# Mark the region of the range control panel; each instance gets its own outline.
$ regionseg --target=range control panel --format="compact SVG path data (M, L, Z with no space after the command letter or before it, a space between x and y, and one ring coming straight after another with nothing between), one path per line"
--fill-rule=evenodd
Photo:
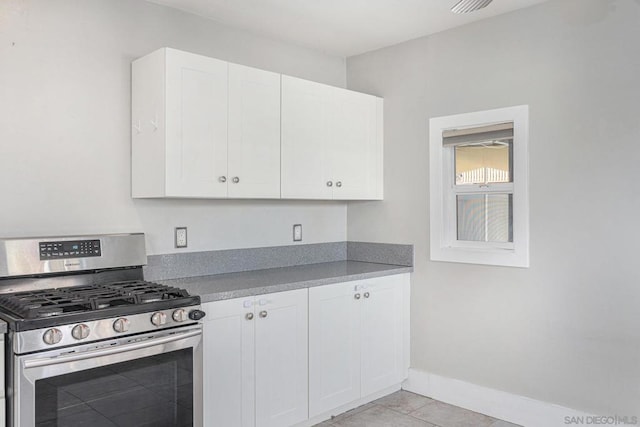
M101 245L100 240L79 240L77 241L40 242L39 243L39 248L40 260L66 259L71 258L97 257L101 256Z

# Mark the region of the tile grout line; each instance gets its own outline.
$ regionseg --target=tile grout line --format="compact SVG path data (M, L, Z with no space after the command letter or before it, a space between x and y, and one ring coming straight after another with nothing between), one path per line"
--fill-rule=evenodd
M376 406L380 406L393 412L403 415L408 416L414 419L431 425L435 427L444 427L429 421L416 417L412 415L411 414L427 405L429 403L427 402L415 409L409 413L404 413L387 406L383 404L375 404Z
M332 422L332 419L327 420L329 427L340 427L341 422L357 417L375 407L393 412L401 416L407 416L419 422L424 423L430 427L446 427L444 426L418 417L413 414L428 405L431 401L440 402L436 400L425 396L421 396L428 400L414 409L407 413L405 413L395 408L382 403L378 403L375 401L370 402L352 409L351 411L356 410L368 405L370 406L341 419L336 423ZM493 426L497 421L504 421L493 417L463 408L455 407L464 410L484 416L490 419L492 424L489 427ZM345 415L347 413L343 413L336 416L335 418ZM450 405L445 403L445 405L456 407L455 405ZM385 397L378 399L378 401L383 399Z

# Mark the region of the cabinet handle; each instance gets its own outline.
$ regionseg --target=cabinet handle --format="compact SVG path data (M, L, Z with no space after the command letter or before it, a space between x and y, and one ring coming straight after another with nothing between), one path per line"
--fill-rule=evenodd
M326 187L331 187L333 186L333 182L332 181L328 181L326 185L328 186Z
M254 314L252 313L247 313L245 316L246 320L252 320L254 318Z
M355 299L358 300L361 298L361 294L360 293L356 293L354 296Z
M370 293L369 292L365 292L364 295L365 298L369 298L370 297Z
M240 182L240 181L239 177L233 177L232 181L234 182L232 183L236 183L236 184Z
M227 180L226 176L221 176L220 175L219 180L221 183L225 183Z
M342 183L343 182L340 181L336 182L336 187L342 187Z
M260 312L259 315L262 318L266 318L268 314L266 310L264 310Z

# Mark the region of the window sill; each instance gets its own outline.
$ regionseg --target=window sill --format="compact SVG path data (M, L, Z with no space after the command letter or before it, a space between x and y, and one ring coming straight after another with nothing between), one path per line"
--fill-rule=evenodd
M439 247L435 248L431 247L431 261L437 261L459 263L464 263L486 265L525 268L529 268L529 259L528 254L514 249L494 248L472 248L450 247Z

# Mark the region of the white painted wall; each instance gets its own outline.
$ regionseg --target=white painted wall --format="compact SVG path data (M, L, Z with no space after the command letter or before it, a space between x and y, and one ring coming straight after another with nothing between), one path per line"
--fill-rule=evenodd
M640 155L640 2L636 0L558 0L349 59L347 63L348 87L385 97L385 202L348 204L348 240L416 243L416 265L412 283L412 368L597 414L640 415L640 224L640 194L636 177ZM525 269L429 262L428 149L428 118L522 104L530 104L531 268Z
M292 223L303 223L305 244L346 239L346 205L331 202L135 200L130 199L130 61L160 47L167 46L338 86L345 85L345 59L262 38L192 15L139 0L1 0L0 5L0 236L15 236L140 231L147 233L149 253L173 253L173 226L189 226L189 251L292 244Z

